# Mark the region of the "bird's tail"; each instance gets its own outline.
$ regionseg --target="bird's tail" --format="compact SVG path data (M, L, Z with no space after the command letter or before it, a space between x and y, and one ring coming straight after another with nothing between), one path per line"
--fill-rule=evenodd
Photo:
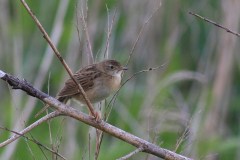
M56 97L54 98L65 104L71 99L68 97ZM35 116L35 119L37 117L44 111L49 107L51 106L47 104L47 105L38 112Z

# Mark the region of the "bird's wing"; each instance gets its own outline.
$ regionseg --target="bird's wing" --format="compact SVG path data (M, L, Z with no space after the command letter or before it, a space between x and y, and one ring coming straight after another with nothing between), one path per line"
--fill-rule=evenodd
M100 77L102 73L98 70L97 70L95 65L90 65L78 71L73 75L76 80L80 83L85 92L92 88L94 85L94 80L99 77ZM62 89L57 95L57 96L62 97L74 95L80 92L77 86L74 81L70 78L65 82L65 86Z

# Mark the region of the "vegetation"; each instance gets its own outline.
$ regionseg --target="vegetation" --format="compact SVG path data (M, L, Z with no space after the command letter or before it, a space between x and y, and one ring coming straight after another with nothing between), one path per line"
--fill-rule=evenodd
M180 145L176 152L194 159L202 158L223 160L228 159L238 159L240 146L239 111L240 77L239 38L215 26L189 14L191 11L221 24L240 33L239 22L240 18L239 1L213 1L187 1L179 0L177 1L163 1L159 9L145 27L136 46L128 65L129 71L124 74L124 81L136 72L168 63L160 69L139 74L126 83L120 91L108 122L113 125L146 140L154 142L169 150L174 150L177 143L187 127L186 138ZM61 88L68 75L60 62L56 57L34 22L20 2L15 0L0 1L0 69L21 79L25 78L35 87L54 97ZM86 35L80 20L79 21L80 33L82 42L83 64L81 64L80 46L76 26L76 0L54 0L50 1L26 1L47 32L73 72L88 64ZM118 60L124 65L127 61L130 53L143 26L160 2L155 0L124 0L118 2L117 10L109 44L109 58ZM89 132L90 138L91 159L93 159L96 147L96 133L95 129L68 117L58 117L51 120L51 132L53 140L59 148L59 153L69 159L79 159L84 155L84 159L88 159L88 152ZM19 131L36 121L35 115L45 104L21 91L13 90L0 80L0 125L15 131ZM87 19L90 41L95 57L98 52L97 60L102 61L107 41L108 25L110 28L116 5L116 1L104 0L93 1L89 0ZM119 158L135 150L136 148L111 136L104 134L99 156L99 160ZM0 150L0 159L33 159L25 139L21 138ZM45 123L31 131L33 137L50 148L49 125ZM31 149L36 159L45 159L44 155L35 143L28 142ZM0 143L12 136L10 132L0 129ZM146 159L147 153L139 153L128 159ZM73 107L88 114L87 108L72 102ZM50 158L52 153L45 151L46 156ZM157 159L153 156L148 156L149 159ZM189 120L193 117L189 126Z

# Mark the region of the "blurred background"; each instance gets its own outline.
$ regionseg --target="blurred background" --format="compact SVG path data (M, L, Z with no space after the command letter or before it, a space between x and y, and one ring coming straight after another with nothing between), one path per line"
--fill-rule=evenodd
M240 32L240 1L232 0L201 0L183 0L171 1L163 0L159 9L153 16L144 29L128 65L129 69L124 75L123 81L138 71L159 66L167 62L165 66L157 70L139 74L132 78L120 91L109 119L109 123L139 137L173 151L179 138L182 134L193 116L186 139L176 151L185 156L196 159L200 158L214 160L239 159L240 153L240 106L240 76L239 72L240 68L240 38L189 14L190 11L221 24L230 29ZM20 79L25 78L37 88L48 94L48 78L49 80L49 94L54 97L64 84L68 74L19 0L0 0L0 69ZM73 72L88 64L86 36L81 21L79 20L80 33L82 42L83 64L81 62L80 47L76 27L76 0L25 0L45 29ZM120 0L118 5L109 45L109 59L116 59L125 65L141 29L161 1L155 0ZM91 160L94 156L96 143L95 130L87 125L68 117L58 117L51 120L51 134L55 145L59 145L59 153L68 159L80 159L86 153L83 159L89 159L88 142L90 132ZM0 125L19 132L24 128L37 120L34 116L44 105L41 101L31 97L21 91L10 89L5 81L0 81ZM102 61L106 45L108 29L115 11L116 2L111 0L101 0L95 1L89 0L87 19L90 40L94 56L98 53L97 61ZM134 147L109 135L104 134L98 160L117 159L133 151ZM17 159L33 159L24 138L20 139L0 149L0 160ZM33 137L50 148L49 124L45 123L30 131ZM45 159L44 155L36 144L29 142L30 147L36 159ZM154 156L149 156L145 153L139 153L128 159L160 159ZM12 134L4 130L0 130L0 143L8 139ZM71 106L88 114L86 107L79 106L74 101ZM46 156L51 160L51 152L45 151ZM106 100L111 101L112 96ZM84 12L86 9L84 0ZM80 11L80 5L77 10Z

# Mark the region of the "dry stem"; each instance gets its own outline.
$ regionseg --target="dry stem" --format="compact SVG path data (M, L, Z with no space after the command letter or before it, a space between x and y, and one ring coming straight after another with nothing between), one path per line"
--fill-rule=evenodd
M70 69L62 57L57 49L52 42L50 38L40 23L37 18L24 0L20 0L30 15L36 23L42 33L43 33L44 37L52 48L54 52L57 56L61 62L72 79L78 87L87 104L88 109L92 114L92 116L93 114L95 118L96 116L96 112L93 107L85 92L79 82L74 78L72 73Z
M145 148L141 147L139 148L125 156L121 158L117 159L118 160L124 160L131 157L132 156L138 153L139 152L141 152L145 150L143 149Z
M66 160L67 160L67 159L58 153L51 149L45 146L39 142L35 139L31 139L27 137L23 134L13 131L7 128L1 127L0 125L0 128L11 132L14 133L20 137L21 136L28 140L29 140L35 143L40 146L41 146L47 150L51 151L51 152L60 157Z
M185 140L186 140L187 136L188 137L190 133L188 131L189 128L191 123L192 123L192 120L202 111L197 112L193 117L190 118L190 119L183 133L182 132L182 136L177 140L177 143L173 152L176 152L181 143Z
M92 60L93 64L94 63L94 59L91 45L89 35L88 29L85 17L83 12L83 8L82 1L81 2L81 8L82 14L80 14L80 18L83 24L84 29L86 34L87 41L87 45L89 48L91 54ZM87 7L86 12L87 13L88 7L86 6ZM87 6L87 1L86 4ZM85 15L87 16L87 14Z
M227 31L228 32L229 32L239 37L240 37L240 34L225 27L213 21L212 21L200 16L199 15L192 12L189 12L189 14L193 15L201 19L203 19L203 20L213 24Z
M114 14L111 25L110 32L108 29L108 37L106 47L104 54L104 60L105 58L109 44L109 40L111 35L112 30L115 17L118 5L118 0L116 0L116 5ZM107 55L107 60L108 58L108 53Z
M141 30L134 45L128 59L126 65L127 66L131 57L136 46L138 41L139 41L139 39L145 27L154 14L155 14L160 7L161 6L161 2L156 9L154 11L147 21L146 21Z

